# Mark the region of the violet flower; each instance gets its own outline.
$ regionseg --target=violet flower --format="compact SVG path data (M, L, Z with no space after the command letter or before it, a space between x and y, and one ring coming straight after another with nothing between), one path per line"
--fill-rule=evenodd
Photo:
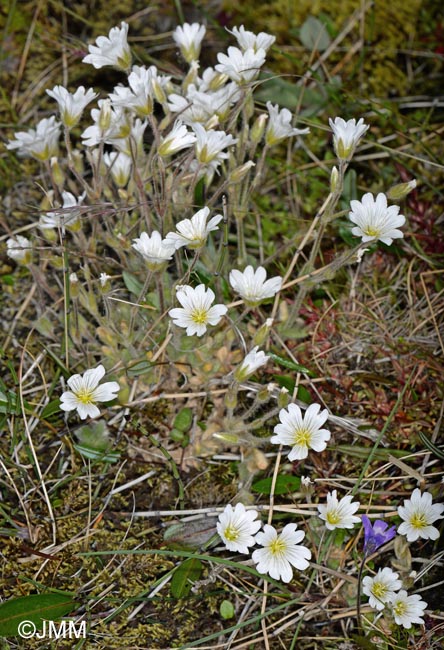
M388 527L388 523L381 520L376 520L372 526L372 524L366 515L362 515L362 521L364 528L364 552L366 556L373 554L378 548L395 537L396 533L396 526Z

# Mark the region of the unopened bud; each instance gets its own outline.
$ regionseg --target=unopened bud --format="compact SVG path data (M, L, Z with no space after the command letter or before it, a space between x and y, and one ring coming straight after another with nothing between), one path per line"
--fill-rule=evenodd
M339 172L336 166L334 166L331 173L330 182L330 188L331 192L333 192L337 189L339 178Z
M412 190L416 188L417 184L416 178L410 181L405 183L398 184L390 188L387 193L388 198L394 201L399 201L406 197Z
M76 273L71 273L69 277L70 295L71 298L74 299L78 298L79 294L79 281L78 277Z
M267 339L271 328L273 324L273 318L268 318L264 324L260 328L256 333L253 338L253 346L262 346Z
M230 173L229 178L229 183L234 184L241 182L245 177L249 171L255 164L253 161L249 161L236 168Z
M265 113L259 116L255 121L251 129L250 138L253 144L256 145L260 142L264 134L266 123L268 119L269 115Z
M234 409L237 405L237 401L238 387L237 383L234 384L229 387L225 396L224 402L226 407L230 409Z
M59 164L58 158L54 156L50 160L50 164L52 172L52 176L57 186L63 187L65 178L65 176Z
M232 445L238 444L239 442L239 438L236 434L227 432L218 432L213 434L213 437L226 443Z
M278 404L279 408L286 408L289 402L289 390L284 387L282 387L278 397Z
M98 121L98 125L101 131L104 132L108 130L111 124L112 115L111 110L111 103L110 99L103 100L100 108L100 112Z

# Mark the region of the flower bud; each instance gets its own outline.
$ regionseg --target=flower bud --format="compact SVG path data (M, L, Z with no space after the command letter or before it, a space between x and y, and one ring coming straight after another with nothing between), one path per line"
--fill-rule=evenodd
M253 144L256 145L260 142L264 134L266 123L268 119L269 115L265 113L260 115L255 121L251 129L250 138Z
M225 396L224 402L226 407L230 409L234 409L237 405L237 399L238 389L237 382L236 382L230 386Z
M52 171L52 175L55 182L58 187L63 187L65 178L65 176L59 164L57 157L53 156L50 160L50 164Z
M395 185L389 189L387 193L387 197L395 201L399 201L406 197L412 190L416 188L417 184L416 178L411 180L411 181Z
M111 103L110 99L104 99L100 108L100 112L98 121L98 125L101 131L104 132L108 130L111 124L112 117L111 108Z
M284 408L288 406L289 400L289 390L284 387L282 387L278 397L278 404L279 408Z
M249 172L249 170L256 164L252 161L248 161L242 165L237 167L230 173L229 178L229 183L234 184L241 182Z
M71 273L69 277L70 296L73 300L74 299L78 298L79 294L80 287L79 286L79 281L78 277L76 273Z
M264 324L260 328L256 333L253 338L253 344L256 346L261 346L268 338L269 333L271 328L273 324L273 318L268 318Z
M339 172L336 166L335 165L332 169L331 173L330 182L330 188L331 192L335 192L337 188L339 179Z

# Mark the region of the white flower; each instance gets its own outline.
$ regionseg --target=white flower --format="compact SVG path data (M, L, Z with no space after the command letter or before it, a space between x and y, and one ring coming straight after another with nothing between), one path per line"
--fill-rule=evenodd
M97 368L86 370L83 376L79 374L72 375L67 381L70 391L65 391L61 396L60 408L65 411L77 410L81 420L89 417L94 418L100 416L100 411L95 402L107 402L115 399L116 395L120 388L118 382L106 382L99 386L100 381L105 375L105 368L100 364Z
M246 510L242 503L237 503L234 509L229 503L225 508L223 512L219 516L219 520L217 524L217 531L228 550L247 554L249 547L255 545L255 540L253 536L257 533L261 526L261 521L256 519L259 513L255 510Z
M369 128L369 125L364 124L363 118L360 118L357 124L355 119L351 119L346 122L341 118L337 117L334 121L330 118L329 121L333 134L334 147L336 154L340 159L347 160L351 158L358 143L361 138Z
M404 505L398 507L398 514L404 521L398 528L398 533L402 535L406 535L408 543L415 541L419 538L436 540L439 536L439 532L433 524L436 520L443 518L444 504L432 504L432 495L428 492L422 493L417 487L412 494L411 499L404 501Z
M218 304L211 306L216 296L210 288L206 289L204 285L200 284L195 289L187 285L180 286L177 290L177 298L182 306L181 308L174 308L169 311L169 314L175 324L180 327L185 328L188 336L196 335L201 337L206 331L207 325L217 325L223 316L227 313L228 309L225 305Z
M253 551L252 557L253 561L257 564L256 568L259 573L265 574L269 574L272 578L286 582L290 582L292 578L293 574L292 566L302 571L308 567L311 556L310 550L304 546L298 545L305 535L303 531L296 531L297 525L293 523L289 523L283 529L279 536L277 532L273 526L266 524L263 532L256 533L256 542L265 548Z
M243 381L256 371L259 368L266 364L269 358L263 351L258 351L260 346L255 346L245 357L241 365L237 368L235 372L235 376L236 380L240 382Z
M108 98L97 101L99 108L91 109L91 115L95 124L86 128L81 135L84 145L89 147L98 145L102 142L111 144L124 138L128 137L131 130L130 118L122 108L113 109L111 105L111 100Z
M195 143L196 139L195 134L188 131L185 125L178 119L174 124L173 128L169 134L164 138L162 140L157 151L161 157L174 154L183 149L189 147Z
M97 95L91 87L87 92L82 85L72 95L66 88L60 85L56 85L52 90L46 90L46 93L51 97L56 100L58 104L62 122L68 129L72 128L78 123L85 108Z
M108 37L100 36L96 39L96 45L88 45L89 54L83 58L83 62L92 64L97 69L107 65L114 66L126 72L131 68L131 52L127 41L128 27L128 23L121 21L121 27L113 27L110 31Z
M210 232L218 230L217 224L223 219L222 215L216 215L210 219L207 224L207 219L210 212L209 207L204 207L193 215L192 219L186 219L179 222L176 226L177 232L169 232L165 238L165 242L178 249L184 245L191 249L199 249L203 247Z
M360 502L352 502L353 497L349 495L344 497L338 502L336 489L332 492L327 494L327 505L318 505L319 516L326 522L327 529L332 530L339 528L353 528L354 523L361 521L359 517L352 514L357 511L360 505Z
M74 231L80 229L80 219L82 211L80 208L86 195L85 192L77 198L70 192L63 191L62 194L63 203L62 207L42 215L39 222L39 227L43 229L58 228L64 229L66 227Z
M405 216L399 213L399 206L394 206L387 207L387 198L385 194L379 193L374 201L372 193L367 193L362 197L362 201L352 200L350 204L352 211L348 213L349 219L357 226L352 228L352 234L356 236L362 237L362 242L366 242L378 240L388 245L392 243L393 239L401 238L405 235L397 228L405 224Z
M256 52L259 48L267 51L271 45L276 41L276 37L261 31L258 35L245 29L242 24L239 28L235 27L231 30L226 29L230 33L234 35L239 45L242 50L252 49Z
M156 89L159 85L160 89L170 81L170 77L162 77L158 75L156 66L150 66L148 69L144 66L140 66L134 65L128 79L129 87L119 85L114 88L114 92L109 95L114 107L127 108L134 110L138 116L143 118L152 114L153 110L154 100L156 97Z
M364 577L362 582L363 588L363 593L369 597L369 606L380 611L384 609L384 606L392 601L396 594L402 587L402 582L399 578L399 574L393 571L390 568L386 567L379 570L373 578L368 576Z
M180 49L182 55L186 62L189 63L198 60L201 48L202 41L206 32L205 26L197 23L187 24L189 23L185 23L181 26L176 27L172 34L173 39Z
M257 306L263 300L272 297L281 289L282 283L282 278L278 276L266 280L266 270L260 265L255 272L250 264L243 272L235 269L230 272L229 277L229 281L233 289L243 298L245 303L249 306Z
M106 288L105 287L111 278L112 277L105 272L101 272L99 278L100 284L102 288Z
M312 404L307 408L304 417L300 408L295 404L289 404L288 409L281 409L279 413L280 424L278 424L273 428L276 435L271 437L271 442L278 444L289 445L293 447L287 458L291 461L305 459L308 455L309 448L319 452L324 450L331 435L329 431L322 428L328 417L328 411L325 409L320 412L320 404Z
M228 158L228 153L222 151L238 141L231 134L227 134L223 131L207 130L200 124L196 124L192 126L196 136L195 151L198 162L204 165L207 165L215 162L219 163L224 159Z
M26 132L17 132L15 136L16 139L9 142L5 147L10 150L16 150L19 155L33 157L41 162L49 160L52 157L57 155L60 133L61 123L55 121L55 116L42 119L37 125L35 130L31 129Z
M175 250L174 246L162 239L160 233L154 230L150 236L145 232L141 233L140 237L133 240L132 247L140 253L146 259L148 268L154 271L159 270L173 257Z
M413 623L424 624L424 621L422 617L427 606L426 602L422 600L420 596L416 594L408 596L406 590L401 590L396 594L391 602L391 607L394 618L397 625L401 625L408 630Z
M122 152L107 152L103 154L103 158L105 165L109 168L112 178L118 187L125 187L127 184L131 173L132 163L131 157Z
M266 104L269 114L269 118L265 134L265 141L267 145L272 146L280 142L285 138L293 136L306 134L310 132L310 128L300 129L295 128L291 126L292 116L289 110L285 108L280 110L278 105L273 106L270 101Z
M26 265L31 262L32 256L32 247L30 241L25 237L20 235L16 235L6 241L7 249L7 255L18 263Z
M228 48L228 55L220 53L217 56L219 62L214 68L219 72L225 74L233 81L240 84L244 84L253 80L259 73L261 67L264 63L266 53L264 49L260 47L256 52L253 48L249 48L244 52L237 48L232 46Z

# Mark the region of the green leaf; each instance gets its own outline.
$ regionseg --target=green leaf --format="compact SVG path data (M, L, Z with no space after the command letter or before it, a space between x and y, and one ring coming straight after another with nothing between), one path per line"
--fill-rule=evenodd
M229 601L227 600L223 600L221 604L219 609L221 617L226 620L234 617L234 608L233 604Z
M310 376L314 376L313 372L304 366L293 361L279 356L273 353L269 353L269 357L275 361L280 366L306 374Z
M43 419L46 419L51 416L60 411L60 400L58 397L57 399L50 401L44 408L40 416L42 420Z
M188 407L181 409L175 418L173 424L173 428L177 429L180 431L185 432L189 430L192 424L193 416L193 412L191 408Z
M96 460L104 462L115 463L120 459L120 453L111 451L107 452L102 451L98 451L85 446L74 443L74 448L85 458L92 460Z
M300 478L290 475L278 475L275 486L274 493L276 495L286 494L298 491L300 487ZM272 481L272 477L266 477L268 478L261 479L255 482L252 486L252 490L259 493L268 495L271 494Z
M143 284L133 275L127 271L123 271L122 275L126 288L132 293L138 297L141 293L143 288Z
M56 620L68 614L77 607L78 603L74 599L73 594L67 593L50 593L48 594L42 594L26 596L10 600L0 604L0 637L13 636L18 636L18 625L24 621L30 621L35 624L36 629L41 629L43 625L43 620Z
M195 582L199 579L202 571L202 562L195 558L189 558L180 564L175 571L172 577L171 584L171 592L174 597L178 599L187 596Z
M127 373L129 377L135 377L147 373L153 368L154 364L151 362L144 360L137 362L127 368Z
M420 429L419 434L419 436L424 445L436 456L442 460L444 460L444 449L441 449L434 444Z
M309 16L303 24L300 30L299 37L302 43L307 49L322 52L326 50L331 43L330 37L323 23L313 16Z
M313 400L309 391L303 386L299 386L297 392L297 398L303 402L308 404L312 404Z

